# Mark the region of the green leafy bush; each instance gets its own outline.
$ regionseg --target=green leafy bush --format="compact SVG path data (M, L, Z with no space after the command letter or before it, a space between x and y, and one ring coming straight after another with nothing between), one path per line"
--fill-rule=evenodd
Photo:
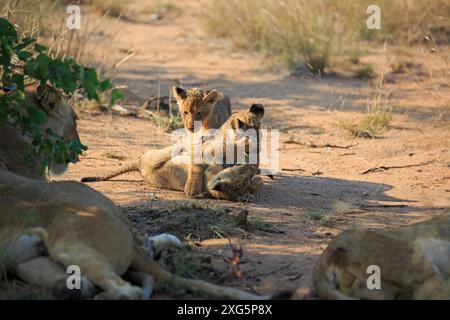
M47 48L39 43L33 38L27 37L20 39L14 26L6 19L0 17L0 125L10 124L21 130L22 134L30 137L32 141L26 160L38 155L43 159L39 169L41 176L45 171L46 167L53 163L63 163L71 159L72 154L80 154L87 148L78 141L67 142L60 136L56 134L50 129L44 127L48 120L46 114L35 107L25 106L26 112L16 106L24 103L25 77L29 78L43 84L49 83L69 94L80 88L84 89L89 99L99 99L98 93L110 89L112 84L107 80L100 81L94 68L83 67L71 59L50 58L46 53ZM114 104L116 99L122 98L120 91L114 90L111 94L111 104Z

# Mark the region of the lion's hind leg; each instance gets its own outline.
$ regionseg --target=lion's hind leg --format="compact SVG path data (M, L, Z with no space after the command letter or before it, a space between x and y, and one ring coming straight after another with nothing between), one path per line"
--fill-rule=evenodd
M134 300L143 298L144 296L142 289L127 282L118 275L114 265L106 258L96 250L86 245L79 243L72 243L72 241L60 241L57 247L53 248L49 248L50 254L53 258L65 266L74 265L78 266L82 275L88 278L94 284L103 290L96 298L101 299L115 300L120 299L130 299Z

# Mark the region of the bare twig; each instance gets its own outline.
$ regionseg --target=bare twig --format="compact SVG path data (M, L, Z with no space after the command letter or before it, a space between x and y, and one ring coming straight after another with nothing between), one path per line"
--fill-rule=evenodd
M269 272L263 273L258 273L252 276L247 278L248 280L253 279L259 277L263 277L271 275L277 273L281 271L289 268L292 264L293 263L289 263L289 264L283 266L277 269L273 270Z
M305 172L306 170L299 168L282 168L281 170L283 171L296 172L296 171Z
M360 205L360 208L403 208L408 206L404 204L395 205L381 204L376 204L374 205Z
M346 146L332 144L328 143L324 144L317 144L313 142L309 141L302 141L298 139L292 137L282 142L288 144L296 144L307 147L314 148L334 148L347 149L357 145L358 144L344 145Z
M365 174L383 171L387 171L391 169L409 168L414 167L422 166L430 164L436 161L434 160L429 160L431 161L421 162L423 163L414 164L399 166L382 166L371 168L361 173L361 174Z

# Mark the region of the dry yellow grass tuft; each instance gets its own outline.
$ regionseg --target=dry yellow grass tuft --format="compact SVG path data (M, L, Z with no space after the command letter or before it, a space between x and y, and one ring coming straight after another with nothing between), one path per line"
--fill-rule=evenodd
M368 101L366 113L360 121L356 123L345 122L341 121L341 126L352 134L352 136L360 138L375 138L384 130L388 128L393 117L392 110L389 104L389 96L391 92L383 89L384 76L384 72L380 72L376 84L375 92L372 98Z

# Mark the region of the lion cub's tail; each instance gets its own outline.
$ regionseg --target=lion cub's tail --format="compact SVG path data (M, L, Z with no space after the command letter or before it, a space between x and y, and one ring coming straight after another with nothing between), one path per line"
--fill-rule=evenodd
M92 177L85 177L81 179L81 182L90 182L105 181L122 174L129 172L135 171L139 171L139 163L140 162L136 161L124 166L117 170L102 176Z
M177 276L165 270L147 256L143 250L135 248L131 268L151 275L156 282L174 285L178 288L199 294L201 294L214 299L227 299L250 300L259 300L268 299L269 297L252 294L235 288L220 286L214 284L199 280L183 278L184 277Z

